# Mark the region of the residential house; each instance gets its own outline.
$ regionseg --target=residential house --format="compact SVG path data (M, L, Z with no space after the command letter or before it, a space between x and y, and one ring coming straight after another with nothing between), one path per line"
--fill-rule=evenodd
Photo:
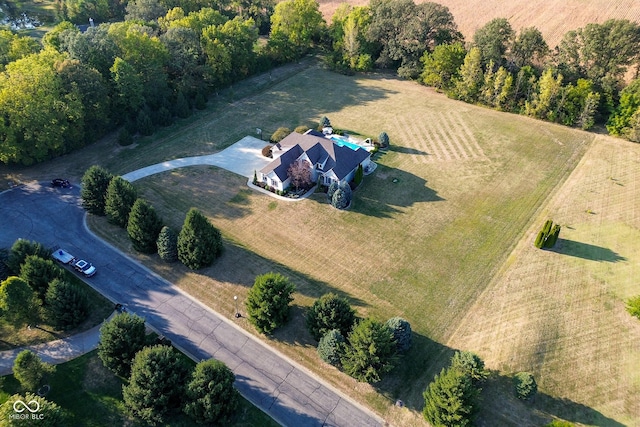
M278 190L284 190L291 183L288 174L289 167L295 162L300 160L308 163L311 170L311 177L313 182L317 182L319 178L324 185L329 185L335 181L344 181L348 182L352 180L357 169L361 165L366 169L370 161L370 152L354 144L333 140L330 136L326 136L321 133L311 130L304 134L293 132L272 148L274 160L258 172L257 180Z

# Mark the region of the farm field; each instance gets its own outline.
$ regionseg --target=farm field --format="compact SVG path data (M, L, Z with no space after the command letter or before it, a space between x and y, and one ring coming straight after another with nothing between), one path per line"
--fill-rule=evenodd
M463 335L472 322L467 314L498 273L503 274L503 265L521 238L530 239L529 227L536 227L550 197L555 194L589 148L609 138L456 102L423 87L382 74L347 77L312 67L257 95L235 102L230 109L202 119L193 135L182 132L139 147L147 153L155 145L155 156L181 148L186 155L198 154L208 145L213 149L228 146L233 129L273 128L314 122L326 114L335 126L373 136L387 130L393 144L389 151L377 159L379 166L356 193L351 211L335 211L319 196L297 203L280 201L246 189L246 179L214 167L197 167L163 173L137 182L138 189L161 213L167 223L178 229L188 208L196 205L222 230L227 242L224 256L211 267L193 273L180 266L161 264L156 257L139 256L144 262L221 313L233 317L233 295L243 300L256 275L272 270L288 275L298 288L291 323L268 340L281 351L323 376L343 391L371 406L394 425L421 425L422 391L457 348L476 351L483 357L487 344ZM304 328L303 309L328 290L341 293L351 299L359 314L384 320L397 314L410 320L415 333L415 345L396 370L376 387L360 384L332 368L318 364L314 343ZM527 358L502 366L491 360L491 369L501 369L485 388L488 396L509 404L481 412L481 424L537 425L563 414L571 421L581 421L565 411L571 389L565 389L561 375L542 383L541 396L533 408L512 400L507 375L518 369L535 370L537 365ZM602 413L602 417L632 417L608 412L609 395L586 393L579 401L589 416ZM123 232L118 232L100 218L89 218L93 229L125 250L131 250ZM562 352L555 356L569 365L575 354ZM410 410L393 407L391 402L400 397ZM136 147L127 154L127 159L136 158Z
M480 0L435 0L434 2L447 6L453 15L460 31L467 41L471 41L475 31L494 18L507 18L516 32L526 27L537 27L542 33L550 48L554 48L560 41L563 35L568 31L583 27L589 23L602 23L608 19L627 19L633 21L640 21L640 3L633 0L590 0L586 1L576 0L559 1L555 0L543 0L536 2L531 2L523 0L493 0L489 2ZM354 5L369 5L369 0L318 0L325 20L330 23L332 15L341 3L348 3ZM414 0L419 4L426 0Z

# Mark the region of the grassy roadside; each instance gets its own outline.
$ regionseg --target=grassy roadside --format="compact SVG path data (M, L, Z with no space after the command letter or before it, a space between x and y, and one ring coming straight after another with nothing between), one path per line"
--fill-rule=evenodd
M57 366L56 371L51 377L49 382L51 389L46 398L59 404L71 416L66 427L106 427L130 425L139 425L128 417L122 399L122 390L123 380L104 367L97 355L97 351L93 351L81 357ZM239 427L252 426L269 427L278 426L269 417L243 398L240 398L240 404L235 418L229 425ZM11 395L20 391L20 384L11 375L4 378L0 393L0 404L4 403ZM193 425L193 420L183 414L178 414L167 421L164 425L168 427L185 427ZM189 363L195 364L188 358Z

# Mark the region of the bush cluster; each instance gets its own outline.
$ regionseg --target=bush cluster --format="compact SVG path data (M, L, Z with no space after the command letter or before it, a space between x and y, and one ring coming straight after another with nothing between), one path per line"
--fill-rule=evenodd
M557 224L554 225L552 220L547 220L542 228L538 234L534 243L537 248L550 248L554 247L559 235L561 227Z

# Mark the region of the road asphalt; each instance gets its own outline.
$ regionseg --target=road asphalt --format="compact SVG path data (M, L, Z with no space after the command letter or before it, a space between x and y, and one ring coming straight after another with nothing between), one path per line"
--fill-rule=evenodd
M385 424L378 416L327 384L319 378L240 328L230 320L216 313L157 275L98 238L86 228L85 214L80 205L79 188L64 189L51 187L47 184L31 183L0 194L0 247L10 247L16 239L23 238L38 241L50 247L59 246L76 256L90 261L97 267L97 274L85 281L115 303L122 303L130 311L144 317L149 327L168 338L177 347L196 360L215 358L225 363L236 374L236 386L240 393L282 425L289 426L376 426ZM96 344L96 340L88 340L86 349ZM69 347L61 346L60 352Z

